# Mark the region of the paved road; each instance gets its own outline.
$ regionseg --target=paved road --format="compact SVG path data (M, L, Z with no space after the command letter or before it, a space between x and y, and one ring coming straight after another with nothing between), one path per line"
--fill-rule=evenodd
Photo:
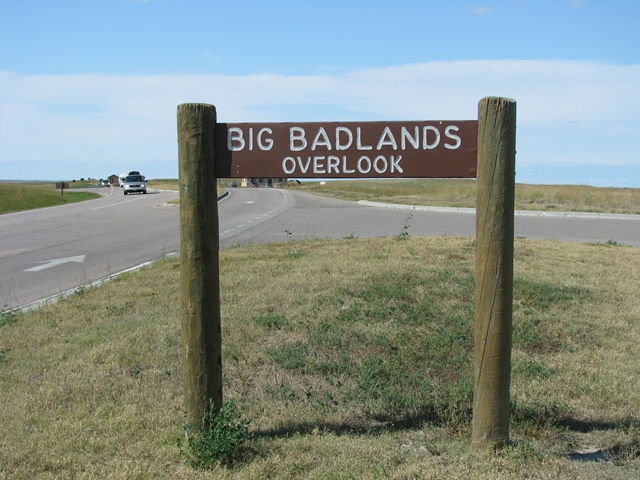
M104 198L65 206L19 213L0 215L0 311L15 308L101 279L179 250L179 209L167 205L168 201L177 197L177 192L151 192L146 195L124 195L116 187ZM306 194L295 190L263 189L231 189L228 196L219 203L220 236L222 248L238 245L315 238L378 237L399 235L406 227L409 234L415 236L475 236L475 214L468 212L406 210L369 206ZM540 239L555 239L584 242L605 242L609 240L640 247L640 216L605 219L517 215L516 220L516 236Z
M22 306L45 297L57 294L176 251L179 244L179 220L177 207L164 207L165 202L176 197L175 193L154 193L124 196L120 188L110 190L100 189L109 194L100 199L57 207L0 215L0 304L1 310Z
M245 189L235 189L230 192L230 197L220 202L221 234L221 245L224 246L316 238L379 237L386 237L399 235L407 223L410 235L474 235L475 216L467 214L435 213L415 212L365 206L356 203L316 196L293 190ZM242 228L225 229L222 224L229 213L235 218L238 206L245 207L250 204L259 210L264 202L269 206L269 221L258 228L251 228L249 221L260 222L266 212L258 210L242 219Z
M285 241L289 239L367 237L386 237L400 235L407 224L409 236L475 236L475 211L468 209L415 209L403 207L398 208L364 205L311 195L293 190L233 189L229 199L220 203L221 226L229 213L233 219L243 211L247 215L243 217L241 228L227 227L226 231L221 227L222 246L238 244ZM515 216L515 237L601 243L609 241L640 247L640 215L615 215L608 218L596 218L579 214L569 214L522 212ZM272 210L268 223L255 229L249 221L261 221L263 213L251 214L252 210L242 208L248 205L261 205L264 201Z

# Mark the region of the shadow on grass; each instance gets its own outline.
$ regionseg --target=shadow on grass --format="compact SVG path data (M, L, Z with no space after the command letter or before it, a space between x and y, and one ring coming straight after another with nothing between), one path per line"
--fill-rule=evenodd
M419 414L398 419L389 419L379 418L368 422L338 423L325 422L321 423L305 422L287 425L277 429L253 430L253 436L260 438L279 438L300 435L310 434L319 430L340 435L376 435L423 428L426 424L433 427L453 426L459 429L470 428L470 422L472 414L471 409L461 412L458 419L454 421L438 413L436 408L432 407ZM516 428L525 426L529 422L535 423L541 429L545 428L577 433L588 433L596 431L637 429L640 425L640 419L630 418L618 422L596 421L586 421L571 417L553 418L546 417L547 410L539 410L540 415L536 417L530 416L526 419L511 419L511 425ZM636 449L635 457L640 456L640 439L630 443L627 447ZM624 446L620 445L609 449L618 448L624 450Z
M422 413L395 420L366 421L347 423L319 422L321 423L305 422L286 425L280 428L252 431L252 437L256 439L272 439L314 435L319 432L333 434L339 436L363 436L376 437L385 433L393 433L435 427L451 426L447 419L438 415L435 408L430 408ZM586 446L582 449L563 453L559 455L573 462L600 462L620 466L630 465L630 461L636 463L640 457L640 436L635 435L629 440L607 445ZM630 431L639 427L640 419L630 418L615 422L601 421L587 421L567 416L552 422L545 421L541 418L528 420L538 426L538 433L543 430L553 430L567 434L576 433L580 434L608 430ZM459 433L470 432L471 411L469 409L468 418L452 427ZM525 421L511 420L514 429L526 429L532 424ZM515 445L522 443L528 443L527 439L509 442ZM527 432L534 437L539 436L531 430Z
M579 462L607 462L615 464L621 464L639 459L640 457L640 439L636 438L630 442L618 443L605 449L593 448L588 448L567 454L568 459Z
M640 419L628 418L622 421L615 422L599 421L586 421L570 417L564 417L557 422L557 425L561 428L578 433L587 433L602 430L628 429L640 427Z
M594 447L588 448L567 454L567 458L574 461L583 462L607 462L615 464L621 464L627 462L636 460L640 458L640 436L636 435L631 441L615 444L606 448L600 448ZM570 417L562 418L558 423L558 427L570 432L580 433L584 434L598 431L615 430L629 431L640 427L640 419L630 417L621 421L614 422L602 421L586 421Z
M437 413L435 408L430 408L421 413L416 415L398 419L382 418L344 423L321 422L323 423L305 422L286 425L279 428L253 431L253 435L258 438L279 438L297 435L304 435L319 431L331 433L338 435L353 435L364 436L369 435L376 436L383 433L396 432L421 428L426 424L436 427L443 426L448 423ZM470 419L471 410L468 414Z

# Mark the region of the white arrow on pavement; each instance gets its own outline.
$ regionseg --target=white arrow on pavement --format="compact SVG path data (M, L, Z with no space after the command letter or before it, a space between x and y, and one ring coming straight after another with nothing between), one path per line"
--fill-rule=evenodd
M34 262L36 263L40 263L41 265L24 270L26 272L34 272L39 271L57 266L66 263L72 263L70 262L79 263L83 263L86 255L78 255L80 256L69 257L57 259L41 262Z

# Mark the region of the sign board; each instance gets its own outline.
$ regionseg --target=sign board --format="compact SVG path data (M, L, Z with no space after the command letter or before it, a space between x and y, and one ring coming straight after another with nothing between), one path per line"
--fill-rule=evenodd
M475 121L285 123L216 123L215 106L206 104L183 104L178 106L178 151L181 205L180 210L183 369L186 413L189 425L199 425L211 400L217 411L222 407L222 345L220 325L219 230L217 203L210 187L210 176L233 178L261 177L350 178L439 177L478 178L476 209L476 277L475 368L472 427L472 441L479 447L503 447L509 440L512 322L513 258L513 213L515 182L515 100L485 96L478 105L479 119Z
M249 178L254 177L295 178L476 178L476 170L478 122L473 120L459 121L338 122L268 123L216 123L216 177L221 178Z
M56 189L60 189L61 193L61 197L63 195L64 189L69 189L69 184L65 182L59 182L57 183L56 184Z

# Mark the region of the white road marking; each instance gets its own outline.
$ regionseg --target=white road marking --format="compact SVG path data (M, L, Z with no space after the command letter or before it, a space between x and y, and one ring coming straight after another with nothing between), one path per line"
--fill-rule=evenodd
M83 263L86 255L80 255L78 256L56 259L40 262L34 262L39 263L42 265L23 270L26 272L35 272L43 270L57 266L66 263Z
M93 210L101 209L105 208L112 207L140 200L146 197L142 196L141 196L139 197L128 200L115 203L98 207L95 207L91 209Z
M252 220L248 220L244 223L240 224L221 232L219 236L223 236L245 227L250 226L255 222L270 216L278 211L287 204L288 200L288 193L286 192L278 191L282 196L281 202L278 206L271 210L265 213L255 216ZM243 204L250 204L259 203L258 201L248 201Z

